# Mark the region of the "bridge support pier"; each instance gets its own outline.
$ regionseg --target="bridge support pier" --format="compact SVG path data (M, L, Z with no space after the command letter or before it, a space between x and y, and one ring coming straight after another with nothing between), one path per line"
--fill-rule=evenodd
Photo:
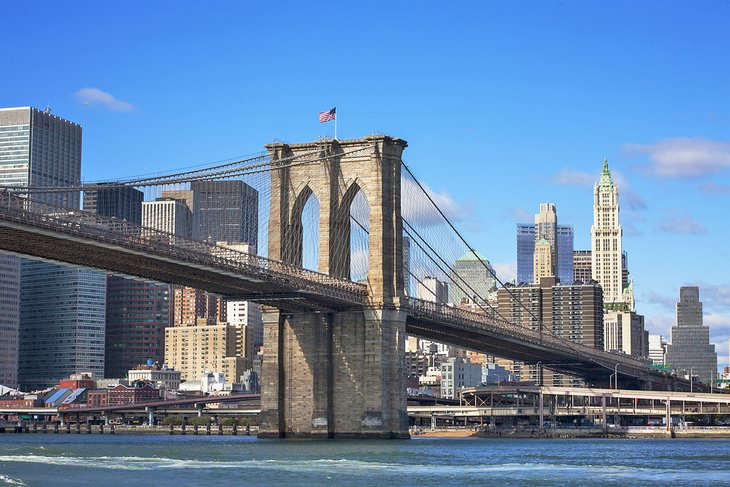
M403 373L405 326L406 313L391 309L369 309L351 312L287 314L267 307L264 311L264 329L267 352L264 357L262 376L261 419L259 437L379 438L409 438Z

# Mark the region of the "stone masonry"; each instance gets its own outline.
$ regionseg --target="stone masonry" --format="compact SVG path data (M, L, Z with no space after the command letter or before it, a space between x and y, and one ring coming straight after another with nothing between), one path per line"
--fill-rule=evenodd
M262 372L261 424L260 437L325 437L398 438L409 437L404 383L405 313L399 309L403 293L402 225L400 205L401 153L407 145L405 141L385 136L372 136L364 139L340 141L332 140L297 145L275 144L267 146L272 158L272 166L287 166L285 158L311 152L327 159L322 162L289 166L271 172L271 199L269 229L269 257L296 265L302 265L302 211L308 198L314 193L320 203L319 271L336 277L349 278L350 260L350 204L361 190L370 206L368 286L371 306L359 311L330 310L319 312L284 313L274 308L264 308L264 360Z

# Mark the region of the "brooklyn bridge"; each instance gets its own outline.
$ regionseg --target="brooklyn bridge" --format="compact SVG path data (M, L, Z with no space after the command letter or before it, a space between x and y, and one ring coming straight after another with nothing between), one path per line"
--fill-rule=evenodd
M651 370L645 361L589 347L560 337L540 325L509 322L454 266L455 257L469 253L487 269L487 265L456 229L425 183L420 182L402 159L406 141L380 134L354 140L322 140L304 144L272 143L262 153L231 162L160 175L88 183L75 187L5 188L0 191L0 249L27 256L86 267L161 282L194 287L231 299L252 301L263 305L265 354L262 369L261 436L408 437L404 373L405 337L409 335L531 364L583 378L588 384L607 386L611 376L620 373L623 387L665 390L685 387L683 383ZM197 181L225 181L241 179L258 189L256 225L259 236L255 253L200 236L189 238L86 211L71 210L63 203L91 190L132 186L153 195L165 188L184 189ZM414 299L411 287L431 276L439 276L475 300L469 310L434 299Z

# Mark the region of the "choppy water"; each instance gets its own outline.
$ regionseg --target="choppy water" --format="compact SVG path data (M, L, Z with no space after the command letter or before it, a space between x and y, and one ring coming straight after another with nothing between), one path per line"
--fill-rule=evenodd
M211 436L11 435L0 435L0 486L97 485L173 486L202 485L345 485L349 487L377 485L482 485L493 482L510 485L576 485L588 481L601 484L644 485L659 483L706 485L730 485L730 440L572 439L568 440L416 438L408 441L323 441L259 440L253 437Z

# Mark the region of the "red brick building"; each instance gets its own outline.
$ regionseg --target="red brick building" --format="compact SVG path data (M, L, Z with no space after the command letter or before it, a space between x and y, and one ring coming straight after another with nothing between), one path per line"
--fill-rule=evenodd
M107 404L111 406L116 405L136 404L157 401L160 399L160 390L147 383L139 381L128 385L121 384L107 390L108 399Z

